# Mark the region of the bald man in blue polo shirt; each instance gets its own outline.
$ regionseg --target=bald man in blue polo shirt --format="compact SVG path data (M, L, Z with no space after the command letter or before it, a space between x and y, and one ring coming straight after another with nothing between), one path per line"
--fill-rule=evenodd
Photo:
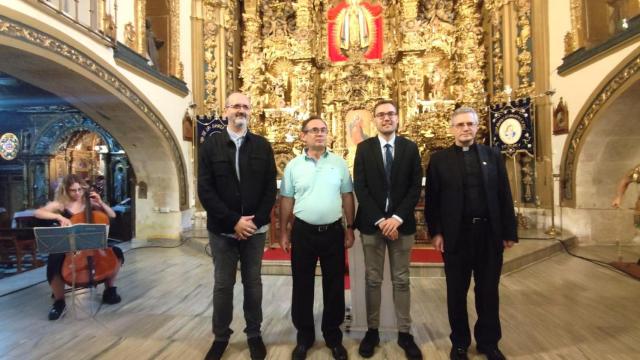
M345 268L345 248L350 248L354 241L353 223L354 209L353 186L346 162L340 157L328 151L326 147L328 127L320 117L312 116L302 124L302 138L306 145L304 152L288 163L285 169L280 191L281 198L280 209L280 229L287 229L287 223L293 213L295 217L291 231L291 241L287 230L281 231L280 244L283 250L287 252L291 251L291 260L293 284L292 295L292 319L297 331L297 345L291 354L294 360L305 359L308 351L313 345L315 340L313 307L314 299L314 282L316 263L319 258L322 271L323 301L324 306L321 326L326 345L330 348L334 359L347 359L348 355L342 344L342 333L339 327L343 323L345 312L344 278ZM346 231L342 224L343 212L347 223Z

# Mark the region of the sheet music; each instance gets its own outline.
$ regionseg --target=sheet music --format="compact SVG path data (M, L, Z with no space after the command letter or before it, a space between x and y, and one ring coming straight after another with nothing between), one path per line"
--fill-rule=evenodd
M107 247L107 225L103 224L76 224L68 227L35 227L34 232L37 242L39 252L46 253L64 253L72 251L92 249L99 249Z

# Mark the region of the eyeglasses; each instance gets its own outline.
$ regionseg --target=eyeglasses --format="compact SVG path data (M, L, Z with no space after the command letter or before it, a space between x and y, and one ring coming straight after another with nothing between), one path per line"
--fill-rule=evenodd
M68 191L70 193L80 193L84 191L84 189L82 188L69 188Z
M231 108L235 110L241 110L241 109L246 111L250 110L250 106L249 105L241 104L234 104L232 105L228 105L225 107L230 108Z
M320 128L313 127L313 128L303 130L304 133L311 133L315 135L322 134L326 134L328 133L328 129L326 127Z
M477 126L479 124L475 122L461 122L453 125L453 127L459 129L463 129L466 127L472 128Z
M375 114L375 117L379 119L383 119L388 116L389 118L393 118L398 115L397 114L397 113L393 111L389 111L391 112L380 112Z

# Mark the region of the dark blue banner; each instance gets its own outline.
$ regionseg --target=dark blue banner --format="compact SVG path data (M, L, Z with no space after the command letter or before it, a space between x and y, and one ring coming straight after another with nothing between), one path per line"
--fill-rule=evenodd
M528 97L511 101L507 103L495 104L490 107L490 135L491 146L497 147L503 152L511 156L518 152L526 152L531 156L535 156L535 134L534 123L532 118L533 114L531 98Z
M208 136L222 131L226 128L227 124L227 119L225 118L213 116L196 116L196 134L198 138L198 143L200 144L204 142Z

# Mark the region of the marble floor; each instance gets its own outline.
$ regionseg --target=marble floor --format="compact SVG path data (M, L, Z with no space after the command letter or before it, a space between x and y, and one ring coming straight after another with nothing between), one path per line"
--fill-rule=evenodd
M128 251L126 263L117 282L124 301L117 305L100 305L101 287L95 292L83 290L78 294L75 315L70 312L61 320L53 322L47 320L47 312L51 302L47 285L43 283L0 297L0 359L202 359L211 344L212 268L210 259L204 253L185 246L175 248L141 248ZM555 255L504 275L501 284L501 316L503 328L501 347L510 359L640 359L640 282L622 274L563 253ZM447 359L449 348L444 278L412 278L412 300L413 334L427 359ZM290 303L291 281L289 276L264 276L264 313L263 336L268 348L268 359L289 359L295 343L295 333L290 320ZM232 327L235 331L224 359L250 359L243 331L240 284L236 289L236 305ZM615 261L621 255L625 261L636 261L640 254L640 246L625 246L620 249L610 246L591 246L572 249L578 254L607 261ZM402 350L396 345L394 332L384 332L381 337L383 342L372 359L404 359ZM345 334L344 342L351 358L358 359L357 344L364 334L360 330ZM308 359L331 359L330 353L319 338ZM322 305L318 280L316 284L316 318L319 326ZM472 346L469 355L475 359L483 359ZM470 294L469 303L474 304Z

